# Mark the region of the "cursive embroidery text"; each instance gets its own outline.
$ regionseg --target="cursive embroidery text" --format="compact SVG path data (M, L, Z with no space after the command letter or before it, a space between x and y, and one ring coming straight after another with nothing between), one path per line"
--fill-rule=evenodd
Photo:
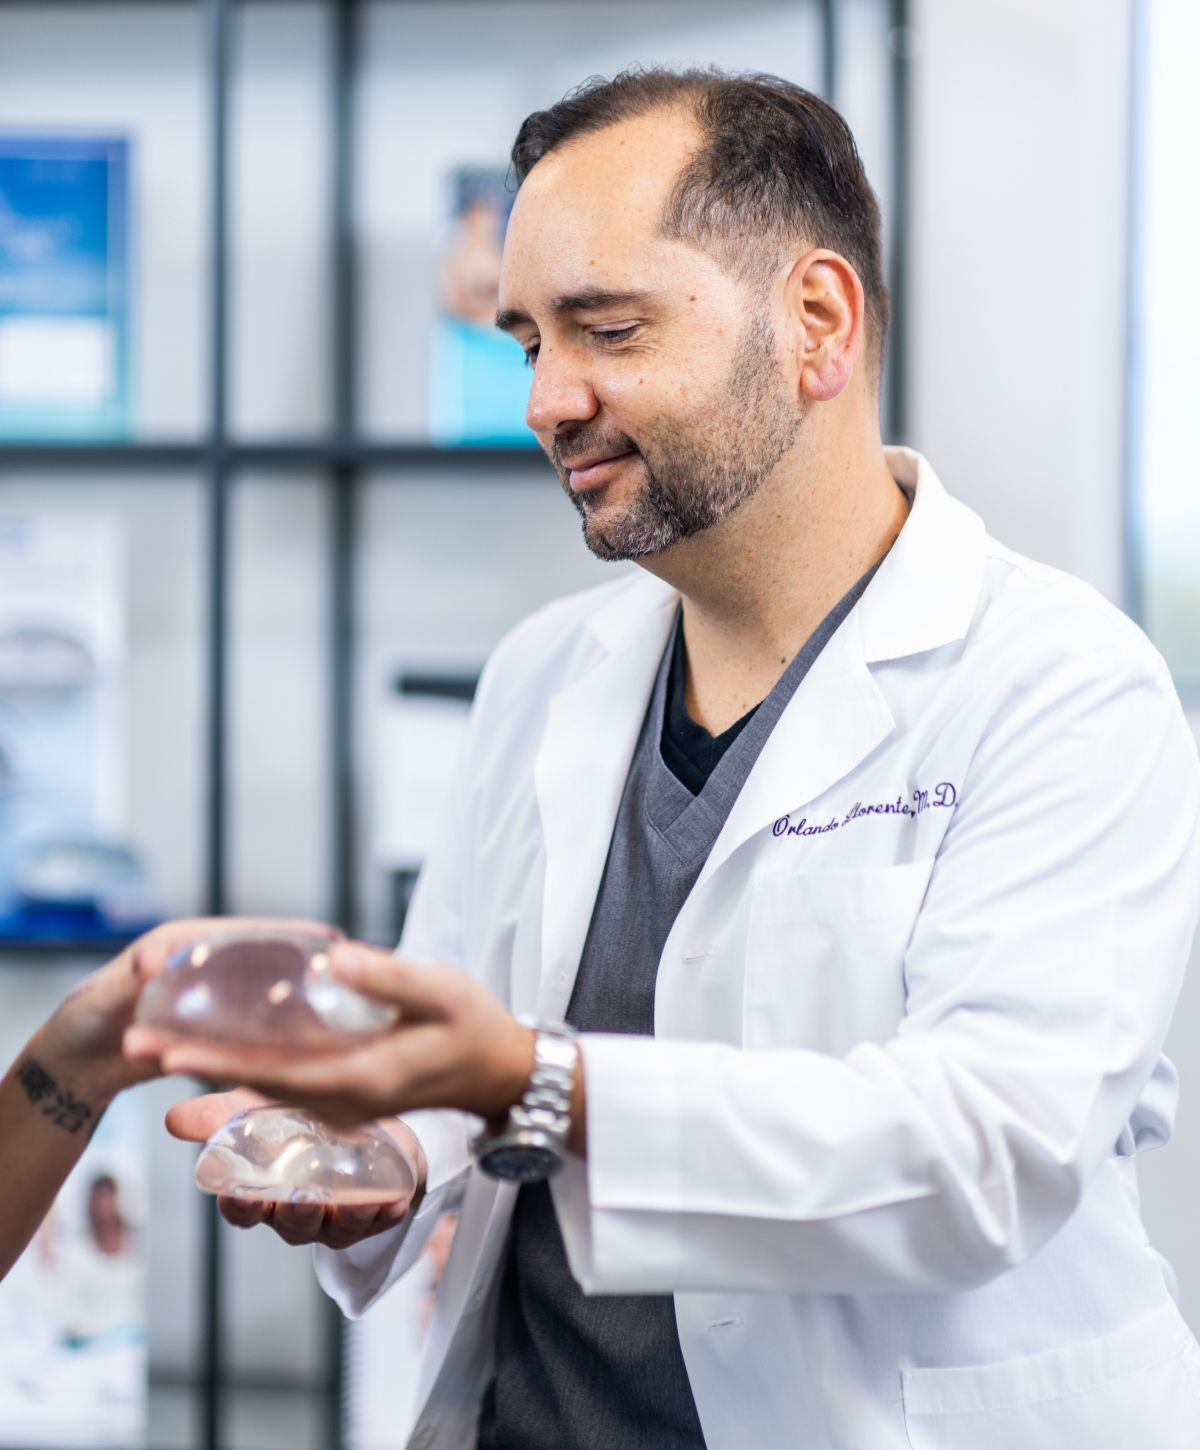
M939 782L932 790L914 789L908 798L898 795L893 801L879 802L856 802L840 820L836 816L823 823L810 821L806 816L793 823L790 815L784 815L774 822L772 832L775 837L813 837L841 829L855 821L871 816L891 816L914 819L932 809L954 809L957 804L957 788L952 782Z

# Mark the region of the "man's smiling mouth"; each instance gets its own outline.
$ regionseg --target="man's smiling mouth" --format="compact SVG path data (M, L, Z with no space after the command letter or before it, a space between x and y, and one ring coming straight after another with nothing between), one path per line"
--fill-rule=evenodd
M596 454L586 455L572 462L564 462L570 486L573 491L580 492L608 482L613 474L625 461L638 456L636 450L631 449L615 454Z

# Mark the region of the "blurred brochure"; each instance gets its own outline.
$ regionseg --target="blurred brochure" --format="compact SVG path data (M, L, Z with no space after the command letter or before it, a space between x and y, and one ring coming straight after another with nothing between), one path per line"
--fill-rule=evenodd
M100 516L0 515L0 940L41 938L105 940L134 934L153 918L139 862L121 840L125 814L124 729L126 681L122 537L114 521Z
M375 748L376 811L374 854L376 862L390 871L418 870L444 823L453 781L468 727L469 703L405 684L399 692L388 692L378 718Z
M507 187L505 169L492 167L461 167L448 177L450 219L438 277L441 315L434 326L430 364L430 436L439 445L534 446L534 439L524 420L531 378L519 345L494 329L503 239L514 197Z
M128 143L120 138L0 133L0 437L34 439L119 437L129 434L131 409L129 380Z
M137 1447L146 1445L148 1393L147 1301L143 1225L146 1179L143 1103L137 1095L123 1095L112 1104L30 1248L0 1286L0 1446L72 1450L76 1447ZM69 1130L73 1104L52 1086L47 1089L41 1108ZM6 1063L19 1051L23 1037L7 1021L0 1033L0 1050Z

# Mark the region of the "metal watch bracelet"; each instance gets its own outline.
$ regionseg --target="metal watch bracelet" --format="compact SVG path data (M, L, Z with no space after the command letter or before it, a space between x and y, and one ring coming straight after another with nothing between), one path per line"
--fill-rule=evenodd
M521 1100L511 1108L505 1124L498 1130L485 1129L472 1143L475 1158L484 1171L503 1178L535 1179L551 1175L565 1159L571 1126L571 1112L579 1053L575 1032L563 1024L527 1021L534 1030L534 1065Z
M565 1145L571 1127L571 1110L575 1084L575 1076L579 1053L575 1033L569 1028L556 1024L532 1023L535 1032L533 1069L525 1092L518 1107L529 1120L560 1137Z

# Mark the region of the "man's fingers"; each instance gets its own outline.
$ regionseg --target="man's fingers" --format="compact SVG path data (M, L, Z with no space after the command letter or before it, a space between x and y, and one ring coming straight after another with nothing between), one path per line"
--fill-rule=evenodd
M329 1247L338 1250L350 1247L385 1227L393 1227L398 1217L389 1213L387 1206L375 1205L337 1207L327 1214L321 1241ZM402 1201L406 1208L408 1199Z
M248 1087L270 1091L282 1075L286 1075L287 1063L281 1063L277 1055L264 1061L257 1057L253 1049L225 1047L207 1042L196 1042L176 1037L167 1042L161 1049L161 1061L164 1072L188 1074L210 1082L236 1081Z
M318 1242L336 1250L352 1247L365 1238L393 1227L411 1206L410 1195L385 1204L346 1206L262 1201L222 1195L218 1200L219 1210L228 1223L239 1228L251 1228L261 1224L269 1226L290 1246L301 1247Z
M400 1008L402 1021L444 1019L453 1003L462 974L451 968L419 966L384 950L348 940L335 945L330 953L330 962L335 975L359 991Z
M273 1097L300 1103L320 1109L326 1098L343 1093L369 1093L373 1083L368 1060L372 1043L337 1053L326 1053L307 1058L281 1058L277 1052L230 1048L178 1039L162 1053L162 1069L169 1073L185 1073L212 1082L234 1081Z
M271 1225L283 1240L293 1246L312 1244L322 1237L328 1210L319 1203L289 1203L281 1202L275 1204Z
M266 1221L270 1221L272 1205L261 1201L221 1195L218 1199L218 1207L221 1214L231 1225L241 1228L250 1228Z
M164 1071L185 1073L213 1081L235 1081L278 1099L296 1102L330 1117L335 1122L361 1121L392 1109L376 1102L386 1086L389 1091L397 1086L396 1056L402 1046L406 1057L410 1041L417 1038L425 1029L411 1029L405 1034L372 1039L346 1050L295 1058L282 1058L275 1051L235 1050L180 1039L162 1054Z
M234 1116L251 1108L264 1105L268 1100L258 1093L243 1089L233 1091L207 1094L177 1103L166 1114L166 1128L174 1137L189 1141L205 1142L220 1128Z

